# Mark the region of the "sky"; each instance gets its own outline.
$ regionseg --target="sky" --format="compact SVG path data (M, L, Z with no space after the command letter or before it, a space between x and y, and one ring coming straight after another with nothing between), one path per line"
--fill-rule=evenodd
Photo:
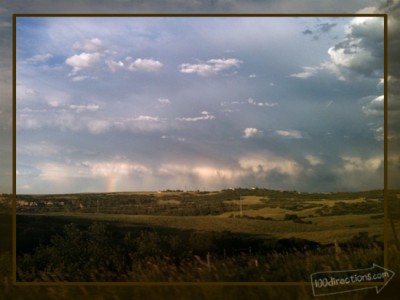
M127 17L123 18L77 17L18 17L17 22L17 97L16 101L17 171L17 193L54 193L181 190L216 190L233 187L250 187L317 192L383 189L383 18L271 17Z

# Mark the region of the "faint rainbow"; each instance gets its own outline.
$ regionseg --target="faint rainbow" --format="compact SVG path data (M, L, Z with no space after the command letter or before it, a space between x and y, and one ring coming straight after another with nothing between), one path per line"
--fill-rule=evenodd
M112 175L110 175L107 179L106 188L107 192L114 192L116 191L116 187L118 179L118 176L114 174Z

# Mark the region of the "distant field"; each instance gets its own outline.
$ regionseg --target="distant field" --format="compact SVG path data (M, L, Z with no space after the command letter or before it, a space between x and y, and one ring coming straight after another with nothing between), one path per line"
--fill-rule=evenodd
M69 218L73 221L75 219L84 219L94 221L107 221L116 222L125 225L135 225L158 226L183 230L193 230L217 232L229 231L235 233L242 233L261 236L288 237L297 237L311 240L324 244L332 243L335 239L339 242L344 242L359 232L363 231L368 232L371 236L376 235L383 239L383 219L371 219L372 214L344 216L331 216L310 218L306 218L305 221L311 220L313 224L301 224L290 221L283 221L263 220L239 218L222 218L218 216L160 216L138 215L110 214L64 213L45 213L46 216Z
M383 191L375 191L351 193L304 193L258 189L232 189L220 191L192 191L188 192L178 191L71 194L63 195L18 195L17 200L17 209L19 214L44 214L50 216L61 216L73 219L79 218L88 220L120 222L130 224L138 223L148 226L162 226L168 228L222 232L226 231L256 235L272 235L278 237L299 237L323 243L331 243L335 240L344 241L361 231L383 238Z
M307 203L314 204L319 204L324 205L333 206L339 202L348 203L361 203L366 201L365 198L359 198L357 199L351 199L335 200L331 200L327 199L310 201L306 201ZM380 201L377 199L368 199L371 201Z
M62 195L17 195L17 252L18 278L23 281L44 280L41 275L52 276L58 280L83 280L96 281L131 280L135 281L168 280L172 276L175 280L204 281L232 280L236 281L249 280L308 280L310 272L321 270L320 264L331 264L333 269L350 267L364 268L383 259L382 250L384 235L383 190L352 193L301 193L294 191L278 191L263 189L230 189L219 191L176 191L72 194ZM345 253L341 260L337 260L335 243L339 243ZM308 261L307 270L302 265L304 260ZM400 223L396 223L395 227L400 228ZM198 270L193 273L186 270Z

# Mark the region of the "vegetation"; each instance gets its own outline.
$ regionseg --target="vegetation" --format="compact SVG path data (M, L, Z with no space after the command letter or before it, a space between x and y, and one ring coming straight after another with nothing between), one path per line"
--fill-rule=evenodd
M114 225L107 225L100 223L91 223L88 227L81 229L75 224L64 225L63 233L52 236L48 244L41 244L28 253L18 256L18 280L27 281L175 281L307 281L310 273L323 269L335 270L352 267L359 268L375 263L382 264L383 254L381 244L362 232L349 241L349 247L340 259L336 259L333 245L322 246L318 243L295 238L285 239L263 239L225 232L221 233L209 232L192 232L177 234L164 234L153 229L122 231Z
M266 278L271 282L279 281L272 274L294 274L296 278L300 278L302 273L306 273L313 269L324 270L328 269L337 270L359 266L363 268L370 267L370 262L378 263L378 258L382 258L382 250L374 245L375 236L373 232L376 227L383 228L383 213L359 215L319 216L313 209L298 211L277 208L268 207L268 214L273 220L229 218L230 214L239 216L239 210L226 213L226 220L222 216L211 216L212 220L233 221L242 226L263 224L273 227L277 239L292 236L297 232L292 230L300 228L298 235L304 235L308 239L321 241L319 248L305 252L298 250L288 253L275 251L269 254L272 263L274 253L276 261L281 256L279 268L271 269ZM176 285L172 282L166 286L160 285L131 285L130 281L134 279L133 274L127 277L127 286L68 286L64 285L46 286L16 286L12 284L11 234L12 230L11 197L7 199L6 204L0 204L2 215L0 219L1 240L0 267L0 299L72 299L76 298L97 299L242 299L244 294L246 299L314 299L310 285L266 285L262 282L258 285L192 285L188 286ZM159 223L166 224L174 223L175 219L162 223L163 218L174 218L159 216L132 216L132 222L128 225L128 217L124 215L106 215L101 213L95 214L80 214L77 212L53 214L37 212L31 215L18 214L17 226L19 259L26 254L34 256L35 250L40 244L51 246L51 235L42 239L40 243L27 244L25 250L20 249L21 243L29 237L29 232L23 233L29 227L38 229L42 226L52 229L56 235L65 236L64 228L72 223L82 232L88 232L91 223L102 223L106 230L112 230L113 225L118 225L118 230L143 229L147 226L147 233L156 231L162 236L176 233L171 227L162 232ZM244 271L245 261L250 262L252 257L258 255L266 257L268 253L257 253L253 250L251 254L228 254L222 264L223 257L210 257L211 266L223 270L223 266L228 266L228 261L232 262L231 272L240 267ZM389 230L388 258L388 268L398 274L400 273L399 249L391 230ZM400 230L398 197L399 191L393 191L393 195L389 199L390 214L394 217L394 226ZM393 299L398 293L399 281L396 276L379 294L383 298ZM367 289L345 294L347 299L373 299L377 297L375 289ZM53 272L40 272L34 280L39 281L62 281L67 276ZM354 247L345 247L355 237L365 237L366 230L372 246ZM162 279L159 271L155 267L151 268L146 264L141 275L142 281L148 281L155 276ZM313 225L295 224L291 221L283 221L286 213L294 213L305 220L313 220ZM199 274L208 270L207 254L197 255L202 262L198 269L189 269L194 273ZM339 236L345 237L340 243L343 252L337 257L334 253L333 246L326 245ZM245 210L245 214L252 218L258 215L267 217L263 209ZM363 197L347 195L341 199L357 201ZM314 200L333 205L337 198L329 200L325 199ZM181 236L186 231L188 226L180 222ZM343 299L343 294L329 296L330 299ZM253 265L253 272L259 270L263 265L260 261L257 268ZM315 234L305 231L309 227L316 229ZM140 235L138 230L131 238L137 239ZM104 282L114 280L103 275ZM168 271L177 278L179 273ZM242 259L243 265L233 263ZM213 227L219 230L220 223ZM231 228L236 223L228 223ZM203 222L199 227L206 227ZM187 221L194 224L193 219ZM159 268L163 267L160 260ZM37 237L42 237L38 232ZM158 264L153 261L153 266ZM276 229L283 227L281 231Z
M93 194L50 195L17 195L17 280L22 281L267 281L307 281L310 273L323 269L341 267L365 267L366 260L357 261L360 254L368 257L368 263L380 263L383 258L383 225L380 217L383 213L383 191L351 193L301 193L253 188L205 192L199 191L184 192L179 191ZM339 260L333 243L337 241L343 251Z
M239 188L219 191L209 192L194 191L190 192L175 191L126 193L94 193L59 195L18 195L17 202L18 212L42 213L47 212L83 212L92 213L97 212L114 214L155 215L193 216L218 215L227 212L238 211L240 198L243 210L254 209L260 209L265 207L274 208L279 207L286 210L295 211L321 207L321 200L328 203L346 200L361 200L368 202L360 207L354 207L354 211L369 211L373 205L376 211L383 212L383 190L376 190L367 192L347 193L306 193L279 191L264 189L243 189ZM351 207L357 203L350 203ZM350 208L346 206L344 210ZM254 201L245 201L249 199Z

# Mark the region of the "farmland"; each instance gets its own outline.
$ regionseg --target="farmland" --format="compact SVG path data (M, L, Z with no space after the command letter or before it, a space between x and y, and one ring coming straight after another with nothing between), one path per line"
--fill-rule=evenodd
M201 191L180 191L70 194L66 195L17 195L17 253L18 279L22 281L62 280L73 281L243 281L276 281L278 276L280 281L307 281L310 273L317 271L324 265L330 268L355 266L362 267L366 264L382 262L383 228L383 190L351 193L301 193L294 191L278 191L254 188L250 189L234 189L207 192ZM80 261L79 270L74 267L76 260ZM145 267L150 264L153 269Z

